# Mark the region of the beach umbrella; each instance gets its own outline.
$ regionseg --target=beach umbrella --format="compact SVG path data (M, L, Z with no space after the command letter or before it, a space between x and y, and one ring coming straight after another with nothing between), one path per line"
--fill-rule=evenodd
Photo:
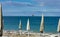
M30 31L30 29L29 18L27 21L27 31Z
M58 24L57 32L60 32L60 18Z
M21 21L21 19L19 25L19 31L21 36L22 27Z
M22 29L21 19L19 25L19 30L23 30Z
M29 33L30 29L29 18L27 21L27 25L28 37L29 37Z
M2 36L3 30L3 26L2 15L2 4L0 4L0 36Z
M40 32L43 33L44 29L44 17L42 13L41 23L40 28Z

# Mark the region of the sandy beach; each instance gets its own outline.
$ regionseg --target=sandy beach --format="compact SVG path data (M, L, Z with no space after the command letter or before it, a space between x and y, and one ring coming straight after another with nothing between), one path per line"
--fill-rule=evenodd
M3 37L28 37L28 32L24 31L26 32L21 32L21 35L20 32L16 31L3 31ZM60 34L55 34L49 33L51 34L47 33L40 33L30 32L29 35L29 37L59 37L60 35Z
M57 17L57 18L59 18L59 22L58 19L55 19L56 17L53 18L53 19L48 19L49 21L47 21L45 22L46 19L50 17L45 17L45 19L44 19L44 16L42 12L42 16L40 21L37 21L37 18L39 20L40 19L40 17L36 17L34 18L32 17L33 19L32 20L30 16L28 17L28 19L27 19L27 24L25 25L24 21L26 22L25 18L27 18L27 17L24 17L24 19L22 20L24 24L21 24L22 23L21 20L23 18L17 19L20 20L20 23L19 22L18 23L16 22L17 20L16 19L17 17L14 17L13 19L11 19L12 17L10 17L10 18L8 17L9 19L6 18L4 19L4 24L2 19L2 4L0 5L0 37L2 36L2 37L60 37L60 33L59 32L60 32L60 17ZM44 33L45 30L45 24L47 28L47 31L50 31L50 29L52 30L52 32L54 32L55 31L54 28L57 28L57 31L58 33ZM38 30L38 28L40 33L37 32L30 32L31 29L32 28L33 31L33 28L36 29L35 31ZM18 28L20 29L18 31L14 30L15 28L13 29L13 27L17 27L18 25L17 24L19 23L19 27ZM22 30L22 25L25 25L26 27L25 27L26 28L26 31L19 31ZM6 24L6 29L9 29L9 30L4 30L4 26L2 26ZM55 21L58 21L58 23L56 23ZM39 24L35 22L40 22ZM7 16L10 16L10 14L7 15ZM36 27L33 27L33 25ZM5 17L6 15L4 15ZM52 18L51 16L50 18ZM51 20L53 20L52 22ZM5 23L6 21L7 23ZM57 26L57 24L59 25ZM49 27L47 25L49 25ZM51 25L53 25L52 27ZM10 29L12 29L11 31ZM8 10L10 12L9 10L11 9ZM37 11L40 12L40 11ZM52 15L49 13L49 14ZM51 26L51 29L50 26ZM15 19L13 20L13 19ZM14 21L16 21L14 22ZM46 23L46 22L48 22ZM53 22L55 22L53 23ZM33 23L35 23L33 24ZM8 26L8 25L10 25ZM12 26L12 25L14 25ZM37 25L39 25L37 26ZM55 26L56 25L56 27ZM11 27L9 28L9 27ZM24 5L23 5L24 6ZM19 7L20 7L20 6ZM13 11L13 10L12 11ZM15 10L14 10L15 11ZM23 11L23 10L22 11ZM43 10L42 10L43 11ZM25 12L25 11L24 12ZM13 14L12 14L13 15ZM29 15L29 14L28 14ZM39 14L40 15L40 14ZM49 16L49 15L48 15ZM18 17L19 18L19 17ZM34 20L33 20L34 19ZM54 20L53 20L54 19ZM12 21L11 21L12 20ZM54 21L55 20L55 21ZM32 22L33 21L33 22ZM41 22L40 22L41 21ZM45 22L45 23L44 22ZM30 24L31 23L31 24ZM49 24L48 24L49 23ZM24 26L23 26L24 27ZM31 28L30 28L31 27ZM33 28L32 27L33 27ZM17 29L17 28L16 28ZM36 28L37 28L37 29Z

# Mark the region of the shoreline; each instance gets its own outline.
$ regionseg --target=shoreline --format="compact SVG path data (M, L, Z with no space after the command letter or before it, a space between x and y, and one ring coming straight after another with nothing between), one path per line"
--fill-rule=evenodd
M20 37L18 36L23 37L27 37L28 36L28 32L26 31L23 32L22 30L21 33L17 31L13 30L15 31L11 30L13 31L8 31L4 30L3 32L3 36L7 36L14 37ZM56 34L50 33L41 33L29 32L29 36L32 37L41 37L39 36L44 37L49 37L56 36L60 36L60 32L59 35L57 32Z

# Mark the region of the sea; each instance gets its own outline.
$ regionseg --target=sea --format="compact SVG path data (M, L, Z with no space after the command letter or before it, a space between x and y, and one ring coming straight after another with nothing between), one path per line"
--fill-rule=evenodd
M22 29L23 30L25 30L26 32L27 21L29 18L30 26L30 31L36 32L40 32L40 30L41 18L43 17L39 16L3 16L3 27L4 25L3 29L6 30L19 30L19 26L20 22L21 19ZM59 19L60 17L56 16L57 17L53 16L44 16L44 32L45 32L49 33L47 32L56 33L57 32L57 28Z

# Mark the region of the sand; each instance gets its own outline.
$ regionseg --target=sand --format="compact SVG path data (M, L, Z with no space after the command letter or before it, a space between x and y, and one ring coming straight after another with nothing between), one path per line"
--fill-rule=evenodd
M15 31L9 31L11 32L7 31L4 31L3 33L3 37L28 37L28 32L23 32L20 34L19 32ZM59 37L60 35L56 34L52 34L44 33L45 34L41 33L35 33L31 32L33 33L30 32L29 37L52 37L56 36L57 37L58 36Z

